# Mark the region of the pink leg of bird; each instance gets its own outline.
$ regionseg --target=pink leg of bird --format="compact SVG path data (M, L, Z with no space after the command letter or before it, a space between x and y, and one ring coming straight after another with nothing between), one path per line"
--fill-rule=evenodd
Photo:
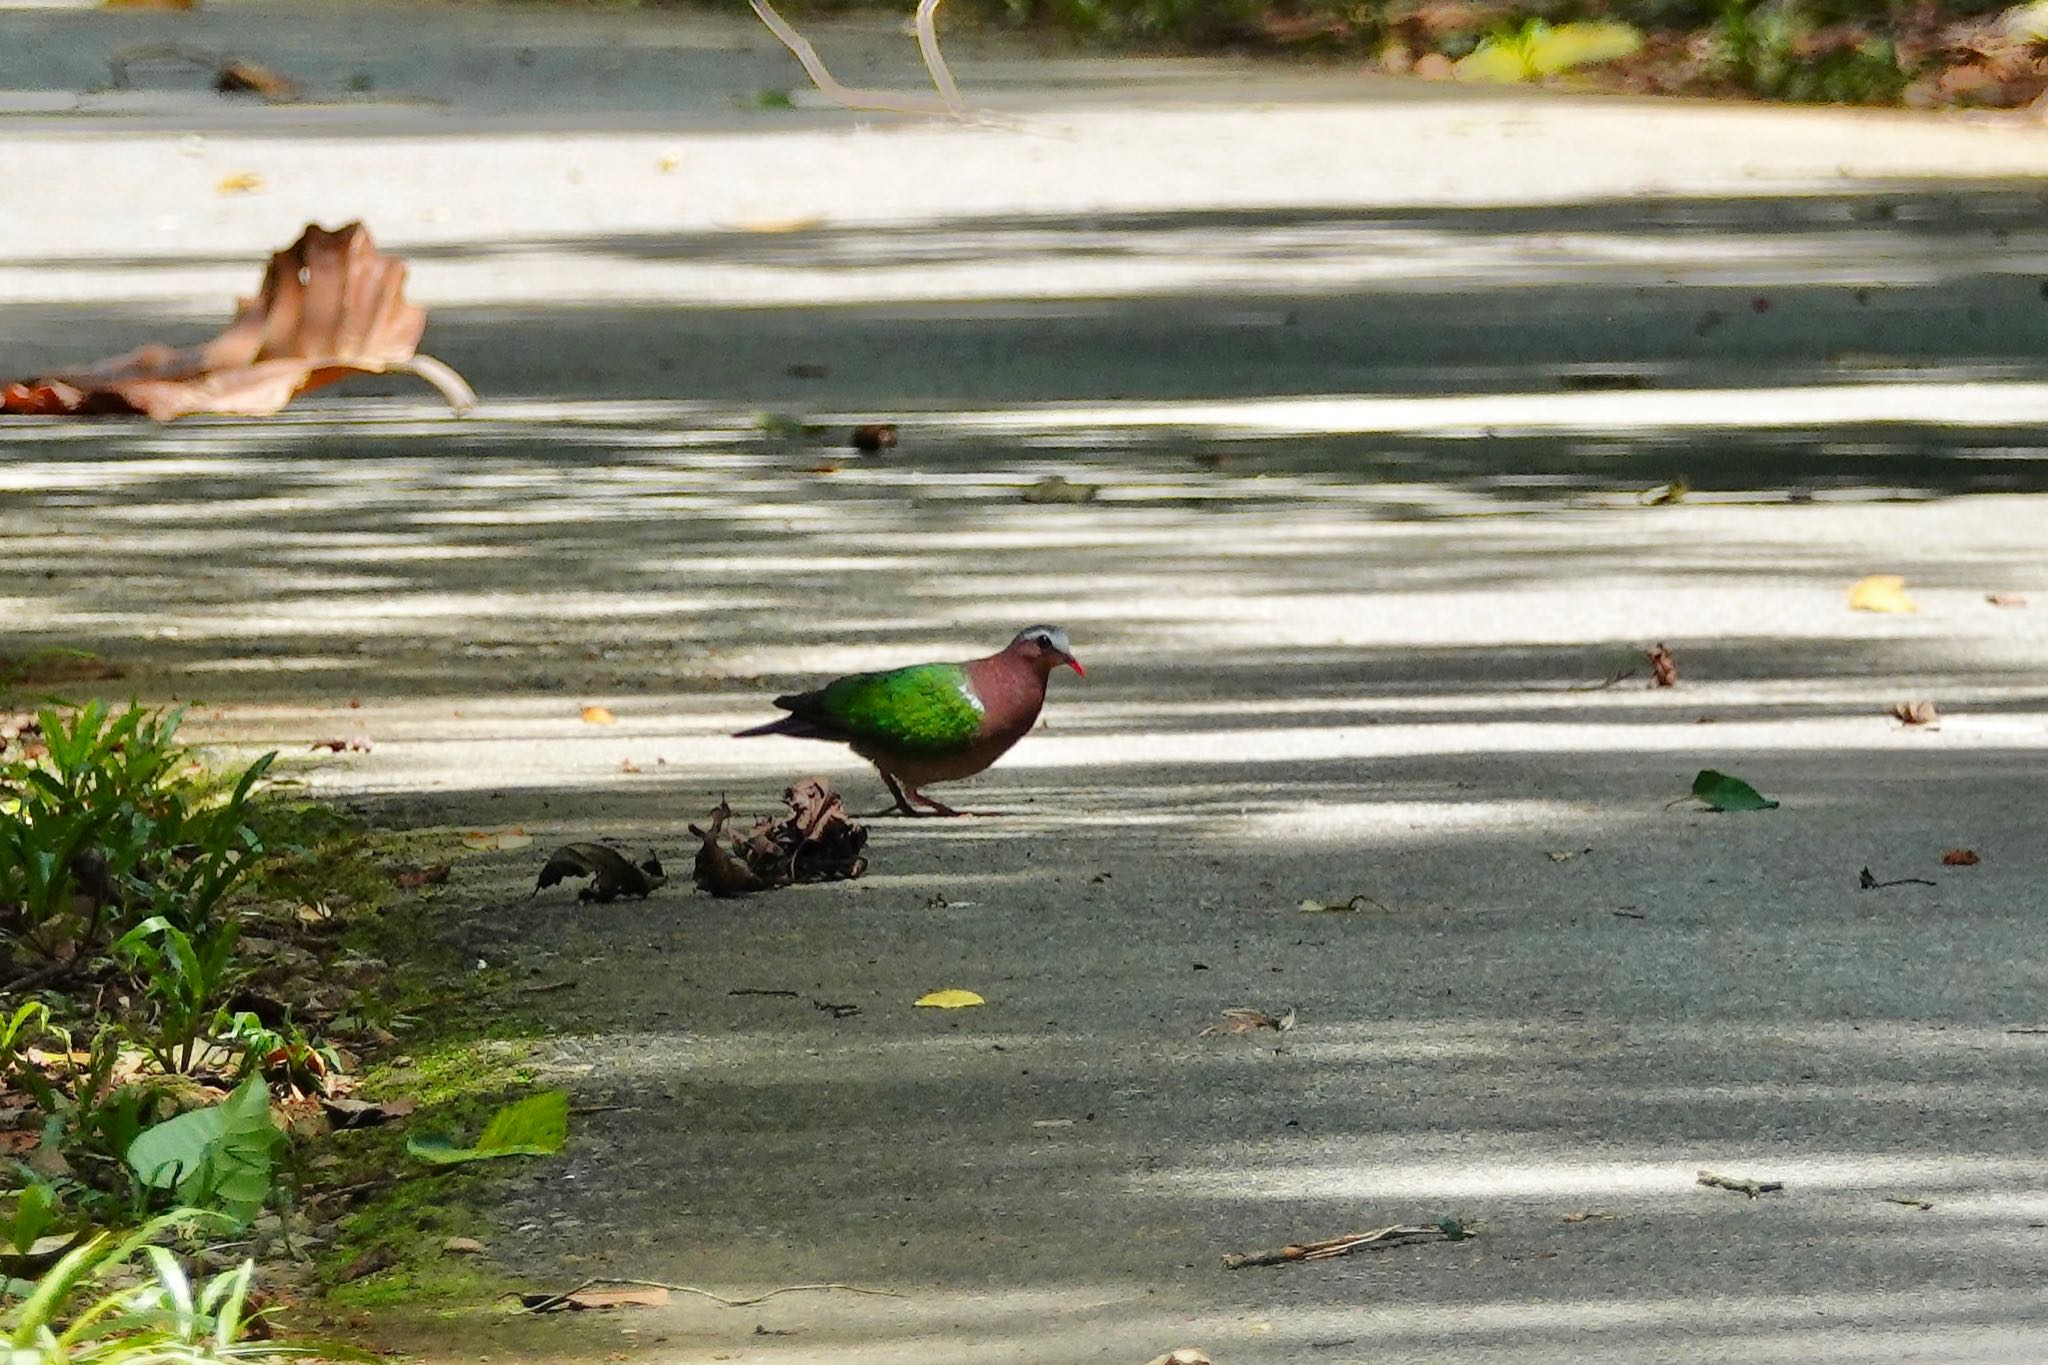
M882 815L897 813L913 817L922 815L916 806L924 806L936 817L961 817L977 813L959 811L926 795L914 787L900 783L892 774L877 768L894 799L895 806L875 814Z

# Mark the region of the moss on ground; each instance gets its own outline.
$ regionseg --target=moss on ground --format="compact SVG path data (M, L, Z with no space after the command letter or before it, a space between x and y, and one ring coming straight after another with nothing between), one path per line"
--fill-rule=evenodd
M385 894L355 890L348 946L390 964L383 995L386 1025L400 1033L401 1046L363 1070L356 1094L365 1099L411 1099L419 1107L400 1123L336 1134L321 1150L320 1188L371 1187L341 1220L316 1266L328 1310L339 1313L373 1309L402 1317L445 1316L489 1309L507 1287L487 1255L452 1253L444 1248L449 1238L473 1238L489 1246L494 1230L480 1210L483 1189L532 1158L445 1168L428 1167L404 1151L407 1134L450 1133L472 1138L498 1106L532 1091L537 1081L528 1061L535 1048L529 1014L508 1007L501 990L513 983L510 972L477 972L447 943L440 890L390 893L392 865L446 860L446 837L378 833L364 835L354 858L371 866ZM358 885L354 871L335 864L336 886Z

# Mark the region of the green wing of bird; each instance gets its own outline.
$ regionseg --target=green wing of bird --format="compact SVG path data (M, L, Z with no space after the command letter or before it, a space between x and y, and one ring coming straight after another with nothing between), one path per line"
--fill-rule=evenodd
M857 674L838 679L820 691L789 699L784 702L796 713L823 722L849 738L918 757L941 757L957 753L971 745L980 733L985 711L962 668L952 664L922 664L881 672Z

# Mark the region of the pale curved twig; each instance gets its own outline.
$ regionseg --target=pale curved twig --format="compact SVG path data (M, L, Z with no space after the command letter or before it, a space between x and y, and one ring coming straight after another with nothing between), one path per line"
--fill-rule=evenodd
M884 91L855 89L836 81L809 42L774 10L767 0L749 0L756 15L796 57L819 92L838 105L853 110L891 112L919 115L942 114L958 117L964 113L957 90L941 58L933 72L935 82L945 73L939 89L949 93L949 102L942 103ZM936 31L927 9L935 10L939 0L921 0L919 15L919 40L929 63L937 53ZM930 33L930 47L925 46L927 29Z
M465 415L476 406L478 399L474 391L456 371L445 363L425 354L416 354L406 360L389 362L386 367L389 371L414 375L436 389L443 397L457 416Z
M961 117L966 113L965 105L939 47L935 21L936 11L943 0L920 0L916 16L916 30L920 49L935 85L954 116Z

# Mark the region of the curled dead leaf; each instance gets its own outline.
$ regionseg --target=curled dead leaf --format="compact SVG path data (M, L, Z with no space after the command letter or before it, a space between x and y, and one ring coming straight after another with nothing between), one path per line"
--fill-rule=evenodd
M225 331L204 345L179 349L153 343L74 373L62 373L0 387L0 413L43 416L142 415L162 422L193 414L259 416L277 412L297 396L356 374L410 373L434 386L459 415L475 404L475 394L453 369L415 350L425 326L425 312L402 298L407 269L403 262L377 252L366 227L357 222L332 233L311 224L292 246L273 255L258 295L244 301Z
M602 705L587 705L581 708L581 720L587 724L608 726L617 724L617 718L612 711Z
M889 423L871 423L857 426L851 431L850 444L856 449L869 453L895 447L898 442L897 426Z
M2024 594L2014 593L1993 593L1986 595L1985 600L1991 605L2002 608L2025 608L2028 604L2028 599Z
M534 893L568 879L587 876L591 881L577 892L578 902L592 901L606 903L621 897L644 899L668 880L654 852L636 866L616 849L597 843L571 843L558 848L550 857L538 876Z
M1940 717L1934 702L1926 700L1894 703L1886 713L1906 726L1925 726L1938 728Z
M1676 687L1678 680L1678 670L1672 655L1664 644L1660 643L1646 651L1646 657L1652 669L1651 687L1667 688Z
M214 81L215 92L226 95L255 95L274 102L296 99L300 92L296 82L256 62L237 60L221 68Z
M1952 867L1973 866L1981 862L1980 856L1973 850L1966 848L1951 848L1942 854L1941 861L1943 865Z

